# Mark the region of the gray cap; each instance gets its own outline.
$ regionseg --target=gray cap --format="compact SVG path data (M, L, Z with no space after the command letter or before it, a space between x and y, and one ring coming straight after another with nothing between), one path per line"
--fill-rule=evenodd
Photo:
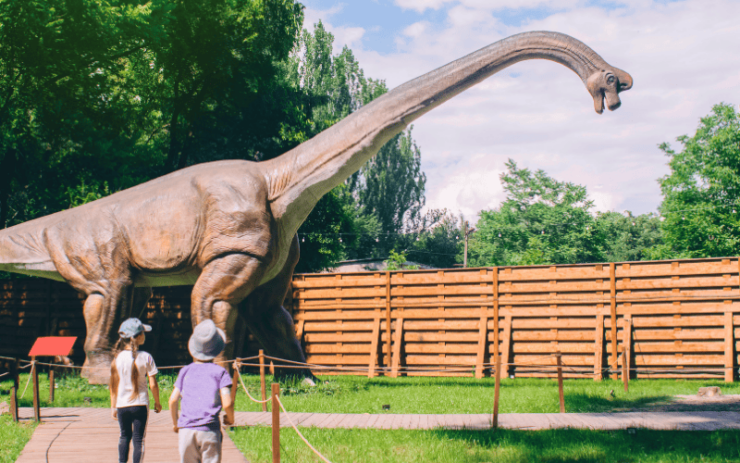
M213 359L217 356L224 350L226 342L226 337L224 331L217 327L212 320L206 319L197 325L194 330L192 335L189 340L188 347L191 354L195 359L203 361L208 361Z
M121 338L133 338L137 336L143 332L149 332L153 329L150 325L144 324L137 318L129 318L122 323L119 329L118 333Z

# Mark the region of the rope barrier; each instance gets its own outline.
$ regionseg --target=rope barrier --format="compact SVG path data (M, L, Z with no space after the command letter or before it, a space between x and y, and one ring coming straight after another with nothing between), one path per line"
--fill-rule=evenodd
M241 373L237 367L236 370L240 382L245 392L249 399L253 401L253 402L260 403L260 404L270 402L272 398L271 397L263 401L262 400L258 400L252 397L247 388L243 380ZM238 365L241 366L241 364Z
M332 463L325 457L314 447L308 441L298 429L291 419L289 414L282 403L278 395L275 396L275 397L280 407L284 413L291 426L296 432L299 436L310 449L326 463Z
M35 366L32 362L31 367L31 369L29 373L30 373L28 378L27 383L22 394L21 393L20 399L23 399L24 396L30 383L31 379L33 376L33 372L35 368Z

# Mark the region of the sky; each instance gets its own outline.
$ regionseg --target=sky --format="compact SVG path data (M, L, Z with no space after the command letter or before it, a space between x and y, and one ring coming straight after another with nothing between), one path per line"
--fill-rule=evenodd
M611 65L631 73L635 87L621 95L622 107L613 112L595 113L592 99L579 79L571 70L550 61L532 60L513 65L449 101L414 122L413 135L422 151L422 170L427 174L426 208L446 208L475 222L479 211L495 208L506 198L499 179L508 158L531 170L541 169L558 180L585 185L597 210L639 213L655 212L662 199L658 180L669 173L667 156L657 147L665 141L680 150L679 135L693 135L701 119L718 103L740 104L740 0L592 0L303 0L307 29L320 20L335 36L336 53L346 44L353 50L366 76L385 80L390 89L510 35L526 31L547 30L565 33L586 43Z

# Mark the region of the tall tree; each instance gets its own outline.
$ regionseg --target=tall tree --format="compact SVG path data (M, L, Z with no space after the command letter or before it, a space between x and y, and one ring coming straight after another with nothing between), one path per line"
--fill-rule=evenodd
M535 172L519 168L512 159L506 163L507 171L500 176L507 198L498 209L482 211L476 226L477 230L470 238L470 263L475 266L557 264L603 261L604 236L595 226L595 220L590 211L594 203L588 199L586 188L572 183L556 181L541 170Z
M669 158L670 173L659 180L664 198L659 211L665 219L662 224L665 245L654 249L653 257L705 257L737 255L740 251L740 146L740 115L733 105L719 104L713 107L711 114L702 119L694 136L685 135L677 138L683 149L676 151L666 142L659 147Z
M617 212L607 212L596 215L596 225L598 229L604 236L604 259L608 262L636 261L650 259L656 247L661 246L663 242L659 216L651 213L634 216L629 212L625 215Z

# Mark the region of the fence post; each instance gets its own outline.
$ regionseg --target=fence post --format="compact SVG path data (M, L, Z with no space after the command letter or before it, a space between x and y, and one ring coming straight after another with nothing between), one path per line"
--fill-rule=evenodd
M49 400L50 404L54 402L55 382L54 366L50 366L49 369Z
M38 369L35 356L32 359L32 363L31 370L33 385L33 405L34 417L35 421L40 422L40 401L39 392L38 373Z
M563 386L563 381L562 360L562 356L559 352L557 355L556 353L557 365L557 374L559 394L560 409L560 413L565 413L564 393Z
M240 366L238 360L234 360L233 365L232 389L231 393L232 403L234 405L238 389L239 375L239 370Z
M19 387L19 368L20 360L16 357L12 367L12 372L13 386L17 391Z
M280 394L280 383L272 383L271 389L272 397L272 452L273 456L272 461L274 463L280 463L280 406L278 402L278 397Z
M392 340L392 335L391 326L392 322L391 317L391 274L389 270L386 273L386 336L385 351L387 354L387 363L383 355L382 363L386 368L391 366L392 356L391 346Z
M260 349L259 352L260 376L261 391L262 409L263 413L267 411L267 405L265 401L266 399L266 394L265 371L265 364L264 353L262 349Z
M611 346L610 367L611 379L616 380L618 372L618 365L617 360L618 356L617 349L617 325L616 290L616 264L612 262L610 265L610 316Z
M500 391L501 369L501 357L497 356L495 363L495 381L494 398L494 402L492 422L492 428L497 430L498 426L499 402Z
M624 322L623 358L623 370L622 374L625 392L628 392L630 373L631 356L632 320L633 319L625 317Z
M10 407L10 413L12 418L14 422L18 422L18 411L17 390L16 386L11 388Z

